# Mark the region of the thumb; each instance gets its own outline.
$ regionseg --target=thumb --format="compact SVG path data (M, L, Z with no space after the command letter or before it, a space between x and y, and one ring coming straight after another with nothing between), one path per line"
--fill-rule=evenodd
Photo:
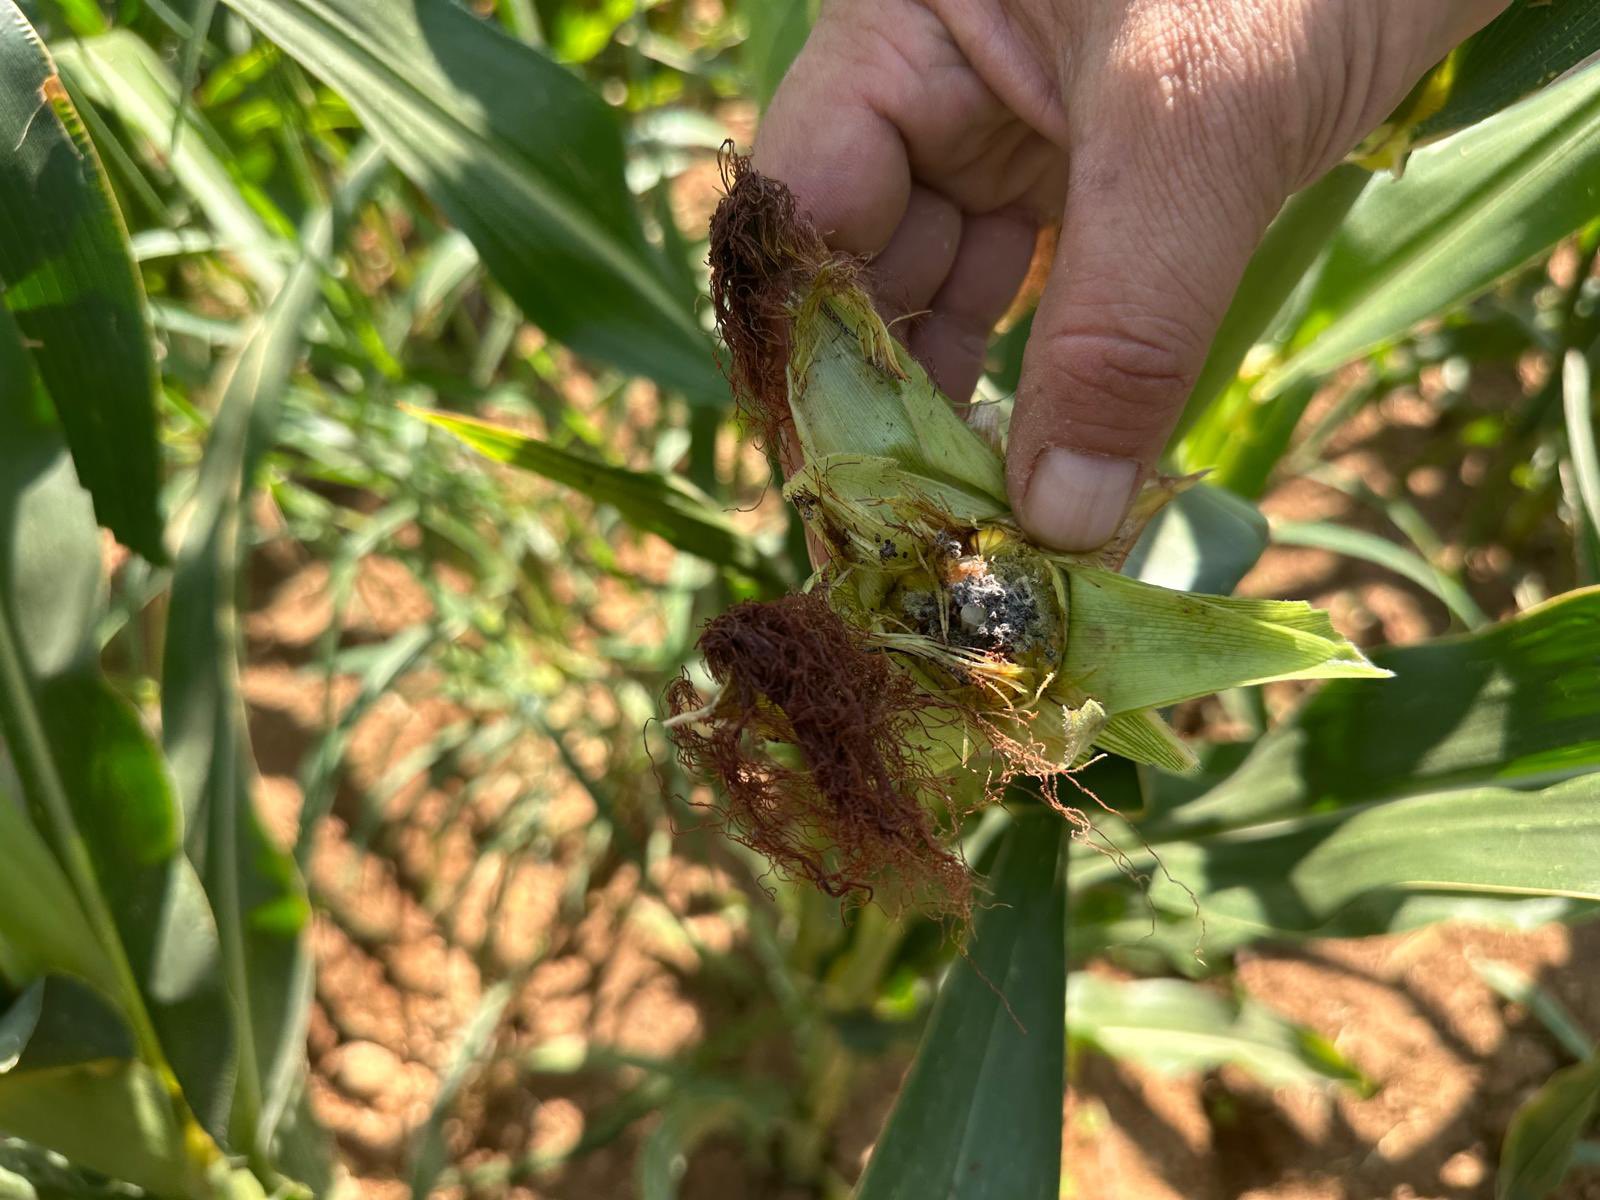
M1244 194L1236 180L1216 188L1170 181L1175 166L1146 170L1137 162L1096 161L1081 154L1075 159L1053 268L1036 314L1015 400L1007 458L1008 491L1020 523L1034 540L1057 549L1075 552L1099 547L1116 532L1138 486L1153 467L1177 421L1244 267L1265 230L1272 207Z

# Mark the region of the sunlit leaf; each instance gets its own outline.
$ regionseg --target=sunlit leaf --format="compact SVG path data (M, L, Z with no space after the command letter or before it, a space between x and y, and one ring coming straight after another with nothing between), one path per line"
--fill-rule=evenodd
M1394 671L1394 678L1378 684L1329 682L1288 721L1259 742L1240 769L1209 792L1162 816L1152 831L1242 828L1307 811L1438 789L1497 783L1527 785L1600 769L1600 675L1593 667L1600 655L1600 587L1569 594L1475 634L1373 652L1373 662Z
M581 457L539 439L484 421L436 411L416 410L416 414L492 460L528 470L573 489L595 501L611 505L633 526L657 535L679 549L770 583L777 578L776 569L744 533L739 532L712 500L678 475L630 470Z
M1199 421L1234 380L1249 351L1266 334L1311 266L1327 249L1330 239L1369 183L1370 173L1347 163L1336 168L1318 182L1290 199L1268 230L1247 267L1216 335L1173 437L1179 439Z
M116 114L144 143L147 154L161 163L200 207L224 250L236 256L261 287L269 293L281 283L285 270L285 250L247 198L227 165L233 151L192 105L179 109L179 84L154 48L128 30L113 30L101 36L63 44L55 53L70 85L81 90L96 105Z
M127 236L96 153L42 43L12 0L0 0L0 142L9 150L0 156L0 286L63 425L78 476L93 498L95 514L122 542L153 562L164 562L155 415L156 377L142 287L129 251Z
M226 0L229 5L345 97L394 162L472 239L485 265L534 323L575 350L681 389L695 402L723 405L728 391L714 367L711 345L645 239L624 180L622 141L613 113L590 89L540 53L448 0Z
M1546 897L1597 905L1600 894L1600 775L1590 775L1533 792L1491 787L1424 793L1300 815L1270 823L1171 841L1150 839L1148 850L1109 820L1100 830L1127 854L1127 866L1150 875L1147 897L1164 936L1187 941L1181 952L1215 954L1263 937L1354 936L1413 927L1451 914L1488 919L1497 900ZM1117 863L1086 861L1074 865L1074 889L1121 883ZM1115 939L1133 941L1152 930L1152 914L1140 897L1130 901ZM1561 914L1546 907L1545 920Z
M1350 358L1475 295L1593 218L1600 194L1600 71L1588 71L1448 140L1414 153L1402 178L1377 179L1356 203L1335 241L1308 300L1306 320L1296 351L1260 385L1265 394L1280 394L1298 381L1329 371Z
M1577 479L1578 490L1592 535L1600 538L1600 447L1597 442L1594 418L1594 394L1587 360L1581 351L1573 350L1566 355L1563 365L1563 405L1573 472Z
M741 50L746 72L749 76L756 101L763 109L769 104L781 81L809 34L815 15L812 0L743 0L740 6L750 29Z
M1433 138L1478 122L1548 83L1600 52L1600 8L1586 0L1515 0L1504 13L1475 35L1457 54L1448 99L1438 111L1420 123L1414 135L1419 138Z
M1280 522L1272 528L1272 540L1278 544L1319 549L1377 565L1422 587L1442 602L1456 619L1469 628L1478 628L1487 622L1487 617L1461 584L1407 548L1366 531L1330 522Z
M1251 997L1234 998L1195 983L1173 979L1118 981L1075 971L1068 979L1067 1024L1069 1039L1092 1045L1111 1056L1139 1063L1167 1073L1208 1071L1226 1065L1238 1066L1270 1086L1343 1083L1366 1095L1376 1087L1323 1036L1285 1019Z
M1154 786L1149 813L1129 828L1103 817L1099 826L1130 856L1125 864L1152 875L1147 889L1133 887L1114 864L1082 850L1071 880L1076 899L1075 949L1139 943L1181 967L1197 967L1195 952L1214 956L1260 936L1350 936L1401 929L1452 916L1523 925L1594 910L1600 894L1600 730L1593 717L1600 708L1600 588L1569 595L1478 633L1373 654L1395 677L1383 683L1329 682L1292 718L1261 740L1233 773L1211 785L1167 778ZM1144 798L1096 791L1119 811L1137 812ZM1518 790L1574 776L1542 791Z

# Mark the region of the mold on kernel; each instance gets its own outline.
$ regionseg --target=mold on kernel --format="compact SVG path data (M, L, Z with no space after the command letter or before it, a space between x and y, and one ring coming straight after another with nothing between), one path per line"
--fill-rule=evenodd
M938 568L938 578L924 572L904 581L897 597L901 613L914 632L941 643L1029 665L1051 661L1060 644L1062 625L1059 604L1045 565L1026 553L1004 553L993 556L966 554L945 561Z

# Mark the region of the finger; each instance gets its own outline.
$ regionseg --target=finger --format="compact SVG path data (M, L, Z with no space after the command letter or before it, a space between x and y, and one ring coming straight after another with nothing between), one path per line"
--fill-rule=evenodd
M1156 460L1186 400L1232 292L1268 221L1262 205L1227 182L1210 185L1167 160L1147 164L1093 152L1075 160L1056 258L1035 318L1017 394L1008 449L1008 487L1019 521L1036 540L1062 550L1077 551L1099 547L1115 533L1140 482Z
M872 289L884 316L890 319L926 309L952 269L963 235L962 214L955 204L932 190L913 183L902 220L883 250L872 261L869 273Z
M763 120L752 158L758 170L787 184L828 243L851 254L873 255L884 249L904 218L911 195L911 175L904 146L895 126L872 107L860 81L870 77L875 65L864 61L860 41L850 28L856 5L836 5L826 9L778 90Z
M1012 303L1028 272L1037 238L1037 223L1024 213L1009 211L965 217L953 265L929 304L929 313L917 321L907 344L944 394L959 405L969 400L983 368L990 332Z

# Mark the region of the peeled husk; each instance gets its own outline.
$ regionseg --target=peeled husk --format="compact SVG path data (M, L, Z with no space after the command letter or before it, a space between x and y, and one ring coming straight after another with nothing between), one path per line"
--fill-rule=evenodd
M1225 688L1277 679L1383 675L1307 604L1193 595L1144 584L1116 573L1151 517L1198 477L1158 477L1145 484L1113 540L1089 554L1060 554L1029 542L1009 511L1002 453L965 423L878 317L857 262L828 253L783 186L730 156L724 168L728 191L712 222L712 292L736 396L746 417L794 468L784 492L803 517L821 563L799 597L739 606L710 622L700 644L716 690L705 695L684 679L669 694L669 725L685 766L719 785L715 807L730 833L787 872L842 898L890 898L943 912L966 913L972 885L949 843L960 819L1021 774L1039 778L1045 795L1066 810L1055 785L1100 750L1178 771L1192 769L1195 757L1159 716L1158 708Z

